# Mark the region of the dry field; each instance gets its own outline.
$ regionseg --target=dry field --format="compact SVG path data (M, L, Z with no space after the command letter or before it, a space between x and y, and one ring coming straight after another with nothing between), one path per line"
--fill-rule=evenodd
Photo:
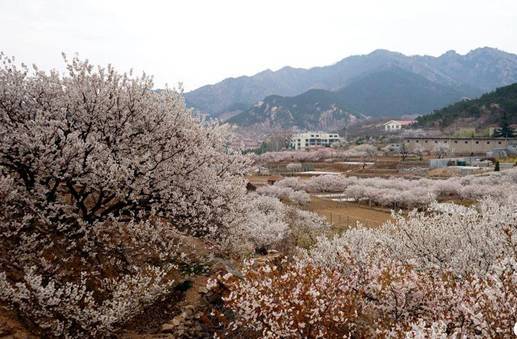
M377 227L391 219L391 213L389 209L373 208L356 203L348 202L337 202L330 200L311 196L311 201L304 209L314 212L326 218L328 222L335 226L338 230L342 230L356 226L357 222L368 227Z
M421 160L414 158L408 158L403 162L399 156L379 156L374 159L364 159L359 157L349 158L345 160L320 161L314 162L303 162L306 164L312 166L315 175L321 175L321 172L341 173L348 176L367 177L372 177L413 176L415 175L400 169L423 168L429 168L426 159ZM275 163L268 166L274 170L275 167L283 168L288 163ZM296 172L292 173L282 171L279 175L293 175L297 176ZM309 176L306 172L304 177Z

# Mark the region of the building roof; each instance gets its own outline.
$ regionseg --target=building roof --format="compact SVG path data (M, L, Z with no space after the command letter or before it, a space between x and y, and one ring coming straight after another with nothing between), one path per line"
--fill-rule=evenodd
M387 125L391 123L397 123L404 126L409 125L416 123L416 120L391 120L383 124L386 125Z

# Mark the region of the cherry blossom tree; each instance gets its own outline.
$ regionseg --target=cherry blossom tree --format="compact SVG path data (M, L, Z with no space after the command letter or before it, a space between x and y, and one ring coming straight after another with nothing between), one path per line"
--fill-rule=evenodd
M257 189L257 193L286 200L296 203L300 205L305 205L310 202L310 196L305 191L295 190L289 187L279 186L281 185L274 185L262 186Z
M0 205L0 299L7 301L51 335L102 335L112 331L167 292L174 283L169 274L183 257L178 248L182 233L214 240L225 238L244 209L240 203L245 194L244 174L248 167L248 161L230 148L230 139L227 127L198 120L186 109L181 93L169 89L154 91L151 77L119 73L112 67L97 67L76 58L66 61L66 75L53 70L47 74L36 67L18 66L12 59L0 55Z
M298 238L308 238L316 239L317 234L323 234L330 226L323 218L312 212L301 210L295 207L282 203L277 197L266 194L263 195L254 193L246 196L241 202L244 208L244 212L235 223L235 227L231 229L231 236L226 240L228 243L227 247L232 249L238 253L254 252L264 253L271 249L278 249L292 243L298 243ZM299 192L290 190L290 194L296 195ZM276 187L279 189L285 189L287 188ZM301 192L305 197L306 192ZM276 186L266 186L274 188Z
M226 149L227 141L225 128L208 124L203 127L185 108L181 95L171 90L153 91L151 78L145 76L132 78L126 74L119 74L111 67L99 68L75 58L67 64L69 75L61 77L56 71L46 74L36 69L32 75L26 67L19 69L3 56L3 68L0 73L1 135L0 161L4 171L15 178L21 190L42 206L53 223L68 217L90 224L103 221L113 216L136 215L145 211L154 211L173 219L176 226L196 234L208 234L205 224L210 224L214 228L223 227L227 224L226 216L232 212L232 203L242 192L229 187L239 187L242 180L239 176L246 168L244 159L233 155Z
M517 181L517 170L511 169L500 173L490 173L482 175L471 175L460 178L456 177L432 180L426 178L410 179L396 177L388 178L381 178L377 177L369 178L348 177L343 175L332 175L314 176L307 180L302 180L291 178L281 180L275 185L291 187L311 193L334 193L339 194L341 198L349 198L358 201L367 200L371 203L393 208L405 208L424 207L436 199L452 197L476 200L487 197L495 197L500 198L508 196L510 192L506 187L515 185Z

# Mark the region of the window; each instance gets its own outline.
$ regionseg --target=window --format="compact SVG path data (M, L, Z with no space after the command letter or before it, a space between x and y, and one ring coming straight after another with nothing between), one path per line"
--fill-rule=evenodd
M499 140L498 144L502 144L501 140L500 142Z
M419 140L416 140L416 143L419 143Z
M457 144L458 142L459 141L455 141L453 142Z
M428 143L428 140L425 140L425 143Z
M438 143L437 139L436 141L435 139L434 143Z
M487 141L487 144L490 144L490 141Z
M465 141L465 144L468 144L468 141Z
M476 144L479 144L479 141L476 141Z

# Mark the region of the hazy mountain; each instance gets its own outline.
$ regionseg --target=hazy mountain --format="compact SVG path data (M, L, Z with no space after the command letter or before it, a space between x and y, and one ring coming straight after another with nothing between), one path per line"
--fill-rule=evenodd
M431 81L420 75L395 67L390 67L355 79L348 85L336 92L340 102L354 112L374 117L385 116L393 117L426 113L461 99L465 94L458 88Z
M307 69L285 67L277 71L266 70L253 76L244 76L236 78L230 78L213 85L204 86L196 90L186 93L186 100L189 105L202 111L208 112L216 116L223 112L234 111L236 107L248 107L270 95L295 96L312 89L322 89L335 91L351 83L354 79L387 67L397 67L421 76L430 81L453 88L464 96L475 97L487 91L517 82L517 55L510 54L493 48L480 48L463 55L450 51L438 57L426 56L406 56L400 53L383 50L377 50L367 55L350 56L332 65Z
M436 83L428 80L422 76L401 69L397 67L390 67L357 78L351 81L349 85L337 91L317 90L313 89L295 97L269 96L249 109L235 116L227 121L242 126L274 126L286 128L296 127L302 129L339 129L343 127L348 118L363 118L367 116L397 116L429 112L461 98L462 94L454 88Z
M259 129L278 128L291 128L325 130L337 130L342 128L357 115L350 112L341 102L334 92L323 90L314 89L293 97L285 97L274 95L266 97L264 100L257 103L252 108L229 119L228 122L246 127L253 126Z
M450 126L457 127L461 127L466 126L470 127L483 128L492 125L498 125L505 114L510 124L517 124L517 83L509 86L501 87L474 100L463 100L436 111L431 114L425 115L417 118L418 124L425 127L435 127L446 128Z

